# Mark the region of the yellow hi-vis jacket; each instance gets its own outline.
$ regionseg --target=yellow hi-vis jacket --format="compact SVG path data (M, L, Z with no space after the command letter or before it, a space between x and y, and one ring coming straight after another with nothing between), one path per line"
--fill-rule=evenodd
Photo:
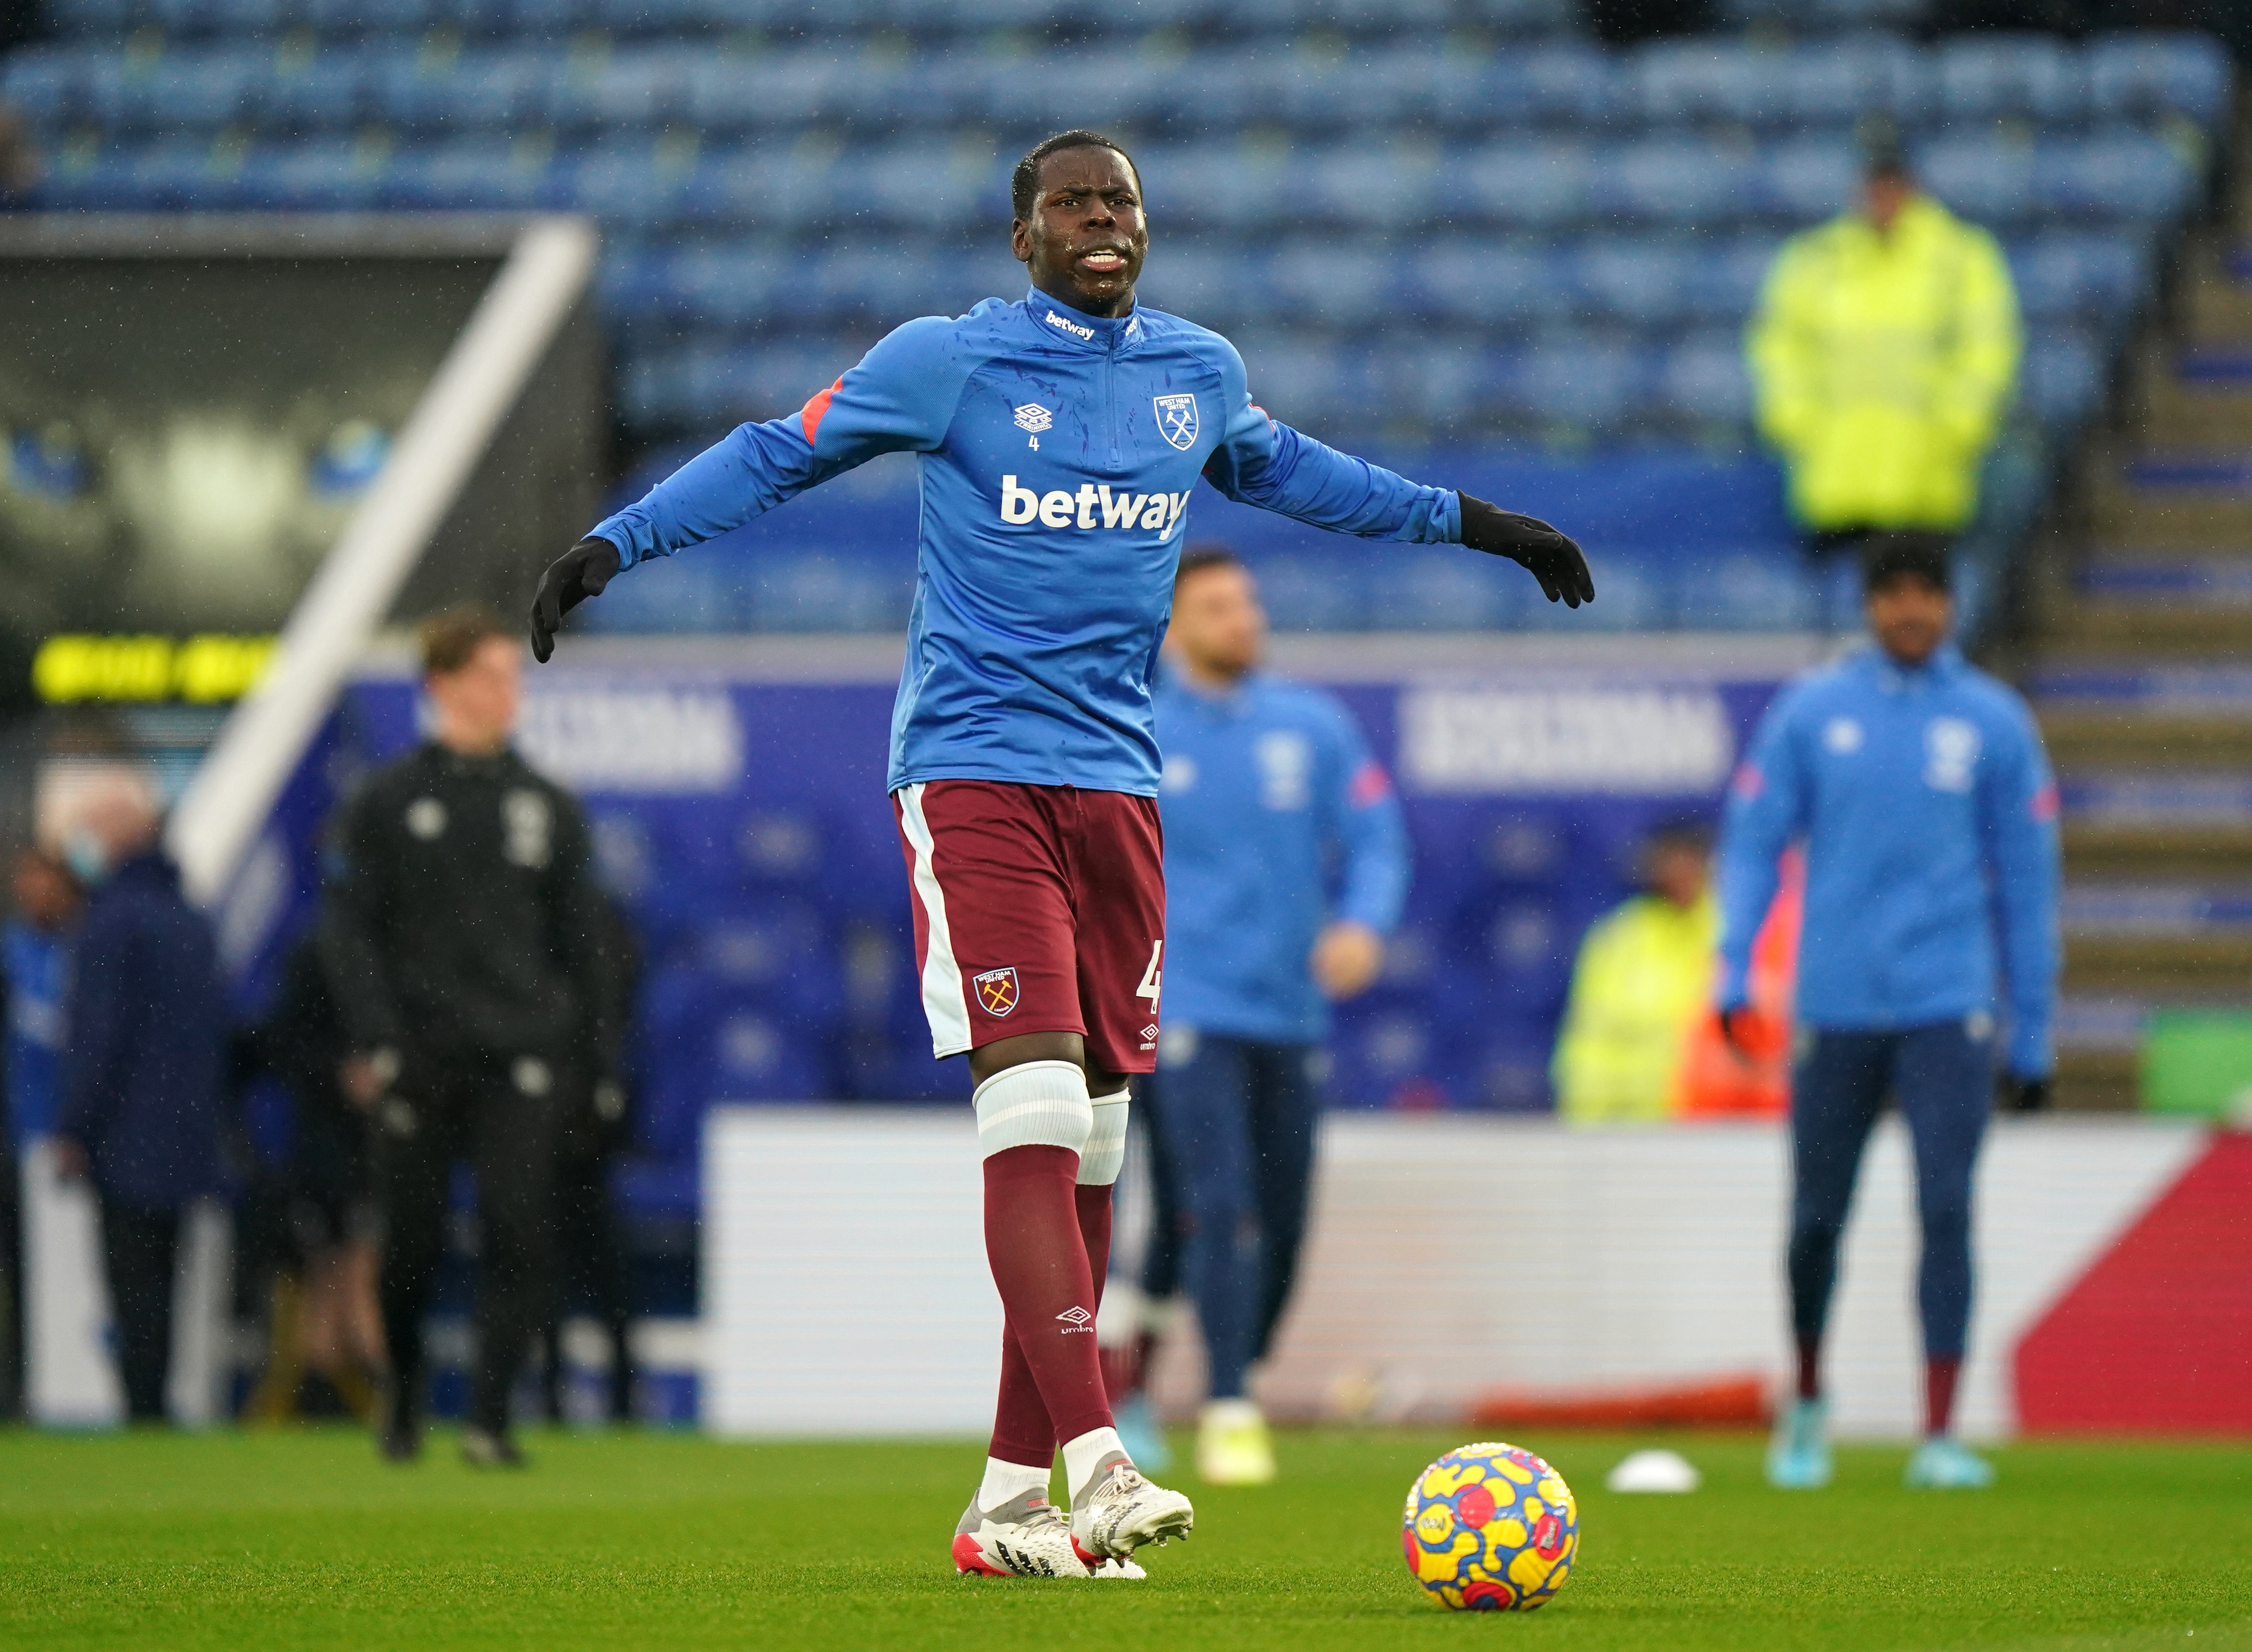
M1582 943L1551 1072L1560 1116L1576 1124L1662 1121L1676 1114L1689 1032L1707 1009L1714 968L1719 926L1716 902L1709 892L1687 910L1656 894L1634 898L1596 922Z
M2005 260L1992 238L1920 193L1905 202L1887 236L1852 213L1791 239L1771 267L1747 340L1761 431L1787 458L1792 510L1808 528L1958 530L1977 509L1978 469L2014 385L2021 345L2016 297Z

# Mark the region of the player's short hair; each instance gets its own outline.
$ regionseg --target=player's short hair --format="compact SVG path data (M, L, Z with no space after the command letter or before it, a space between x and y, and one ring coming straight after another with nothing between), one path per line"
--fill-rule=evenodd
M1872 594L1903 578L1915 578L1943 594L1951 590L1951 571L1948 540L1943 536L1930 533L1902 531L1873 534L1865 544L1862 552L1865 592Z
M1082 148L1102 148L1114 151L1125 160L1139 188L1138 167L1121 143L1105 135L1089 129L1075 128L1046 137L1027 152L1013 170L1011 180L1011 208L1015 220L1030 222L1038 200L1039 168L1046 159L1055 153Z
M1177 594L1194 575L1217 568L1245 568L1242 559L1226 545L1209 543L1190 546L1184 552L1178 565L1174 588Z
M1879 116L1866 123L1859 135L1864 177L1870 179L1884 178L1912 182L1912 170L1905 142L1898 127L1887 118Z
M484 642L496 638L513 641L516 634L494 609L481 603L469 603L453 606L425 620L419 628L419 651L425 676L447 676L465 667Z
M1644 833L1638 848L1645 857L1663 850L1677 848L1709 855L1715 839L1712 823L1699 816L1684 816L1663 819L1651 826Z

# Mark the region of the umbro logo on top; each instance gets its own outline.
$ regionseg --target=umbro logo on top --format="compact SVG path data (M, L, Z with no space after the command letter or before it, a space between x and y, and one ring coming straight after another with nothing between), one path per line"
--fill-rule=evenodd
M1013 409L1013 420L1018 427L1027 432L1036 434L1051 429L1054 417L1050 410L1035 403L1020 406Z

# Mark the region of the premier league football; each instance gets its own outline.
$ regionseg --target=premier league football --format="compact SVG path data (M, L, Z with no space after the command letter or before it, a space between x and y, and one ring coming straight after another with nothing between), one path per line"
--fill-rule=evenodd
M1427 1593L1455 1610L1531 1610L1547 1603L1567 1582L1579 1547L1578 1505L1564 1479L1542 1459L1519 1447L1497 1441L1460 1446L1432 1462L1414 1482L1407 1502L1402 1538L1407 1567Z
M1387 1652L1435 1635L1563 1636L1577 1652L2252 1652L2252 4L2246 0L0 0L0 1648L630 1649Z

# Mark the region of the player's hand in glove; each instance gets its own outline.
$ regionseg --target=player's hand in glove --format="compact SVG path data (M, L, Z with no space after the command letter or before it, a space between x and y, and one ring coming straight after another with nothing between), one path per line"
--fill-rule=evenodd
M1749 1062L1758 1059L1751 1046L1750 1036L1755 1013L1747 1003L1724 1007L1718 1013L1718 1021L1723 1041L1740 1059Z
M621 557L615 545L606 538L592 537L581 540L544 572L537 589L531 614L531 633L534 657L542 663L550 659L564 615L583 600L601 593L620 570Z
M2001 1107L2011 1113L2023 1114L2046 1111L2050 1106L2050 1080L2046 1077L2026 1077L2005 1073L1999 1081Z
M1505 510L1468 494L1459 493L1463 544L1470 548L1518 561L1534 575L1550 602L1560 600L1574 609L1595 598L1592 576L1579 545L1550 524L1535 517Z

